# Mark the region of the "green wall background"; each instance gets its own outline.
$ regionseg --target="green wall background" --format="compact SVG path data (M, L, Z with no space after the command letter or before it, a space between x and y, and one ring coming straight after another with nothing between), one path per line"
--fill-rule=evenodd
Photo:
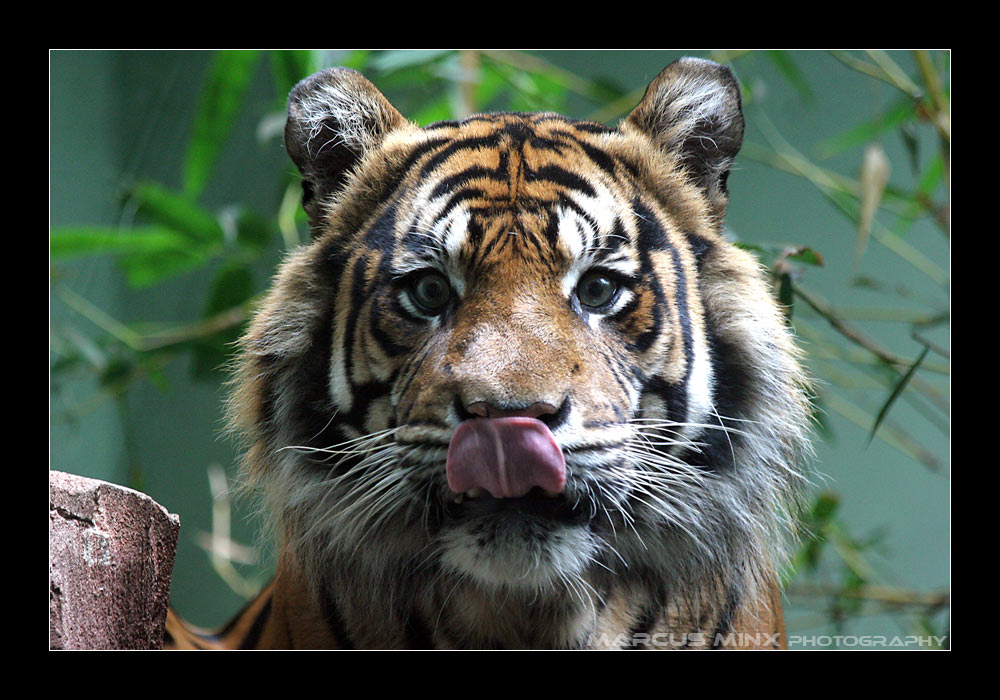
M181 518L182 528L173 584L173 603L184 616L201 625L221 624L243 601L215 572L196 538L212 527L208 468L215 463L234 476L234 448L220 435L223 394L218 373L206 380L193 379L190 356L181 354L165 368L168 390L140 380L117 398L107 398L93 376L53 373L50 400L50 467L140 488ZM50 227L88 224L119 227L131 220L118 201L125 186L148 178L180 188L186 143L212 56L211 52L55 51L50 54ZM868 552L879 584L924 595L950 589L950 447L948 435L906 402L896 401L890 419L916 437L941 464L935 472L876 437L869 445L867 431L833 410L826 416L833 439L818 442L816 488L839 493L841 519L857 538L881 532L880 546ZM731 203L727 227L742 241L803 244L823 254L824 266L805 269L804 283L839 308L913 310L950 307L949 294L874 240L856 270L853 261L855 227L808 180L742 156L730 176ZM765 144L760 128L765 118L795 149L816 158L817 145L883 112L901 96L892 87L850 70L825 52L791 52L806 87L797 84L764 52L743 57L733 65L754 96L747 110L747 144ZM123 323L186 322L200 318L211 283L210 269L182 276L147 290L132 289L112 259L94 257L53 264L50 322L53 363L66 336L95 339L101 332L70 306L56 289L65 286ZM279 114L270 73L262 62L200 203L216 212L243 201L269 216L277 209L285 188L275 174L293 171L278 138L259 138L262 117ZM534 54L575 74L614 83L624 92L643 88L665 65L681 55L708 55L703 51L539 51ZM820 598L789 594L786 614L790 634L913 635L914 615L875 608L834 625ZM915 358L923 347L910 336L910 327L897 321L853 320L868 335L904 357ZM906 240L946 272L950 269L950 241L924 219L906 233ZM913 186L905 141L891 131L878 136L892 166L892 185L905 189ZM857 178L864 143L822 160L822 166ZM886 399L887 388L873 383L844 390L874 414ZM282 252L277 246L254 263L255 285L262 290ZM420 98L387 80L385 91L403 112L412 115ZM258 533L239 505L233 526L233 539L253 545ZM837 556L830 558L808 581L819 586L839 580ZM566 109L574 117L589 117L599 104L571 94ZM817 375L829 376L818 342L805 340ZM948 374L919 374L948 398ZM879 281L890 293L850 284L859 274ZM266 563L240 570L251 579L262 580L268 574ZM795 311L819 329L827 326L800 303ZM949 346L947 326L927 331L936 343ZM947 609L934 615L935 630L948 627ZM919 136L922 154L934 150L933 138ZM913 68L909 54L891 54L904 67ZM345 54L328 52L327 63Z

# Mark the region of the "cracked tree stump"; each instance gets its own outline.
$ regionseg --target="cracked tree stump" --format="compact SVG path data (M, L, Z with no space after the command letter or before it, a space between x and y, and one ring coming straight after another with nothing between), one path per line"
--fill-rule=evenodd
M179 516L171 514L145 494L110 483L50 470L50 534L50 649L158 649L162 647L172 571L179 529Z

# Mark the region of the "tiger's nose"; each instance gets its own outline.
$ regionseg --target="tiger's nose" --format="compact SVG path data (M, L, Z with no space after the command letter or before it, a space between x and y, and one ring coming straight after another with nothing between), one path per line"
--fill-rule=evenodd
M466 410L476 416L486 418L527 417L538 419L542 416L556 414L558 408L548 403L537 402L523 409L516 409L499 407L485 401L477 401L466 406Z

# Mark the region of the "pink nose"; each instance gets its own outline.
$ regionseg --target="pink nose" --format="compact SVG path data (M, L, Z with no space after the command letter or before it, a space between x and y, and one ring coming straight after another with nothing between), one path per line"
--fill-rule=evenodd
M485 401L479 401L468 405L465 409L474 415L486 418L527 417L536 419L543 415L556 413L557 409L549 403L537 402L525 409L521 410L508 410L500 409Z

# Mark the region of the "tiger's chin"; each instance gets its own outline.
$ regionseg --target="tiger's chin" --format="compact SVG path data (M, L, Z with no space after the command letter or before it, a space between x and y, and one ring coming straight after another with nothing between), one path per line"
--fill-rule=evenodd
M439 538L440 561L446 569L485 588L525 591L549 590L580 581L596 556L596 543L586 523L562 496L555 497L535 493L515 499L495 499L489 496L482 496L453 510L450 522L442 531Z

